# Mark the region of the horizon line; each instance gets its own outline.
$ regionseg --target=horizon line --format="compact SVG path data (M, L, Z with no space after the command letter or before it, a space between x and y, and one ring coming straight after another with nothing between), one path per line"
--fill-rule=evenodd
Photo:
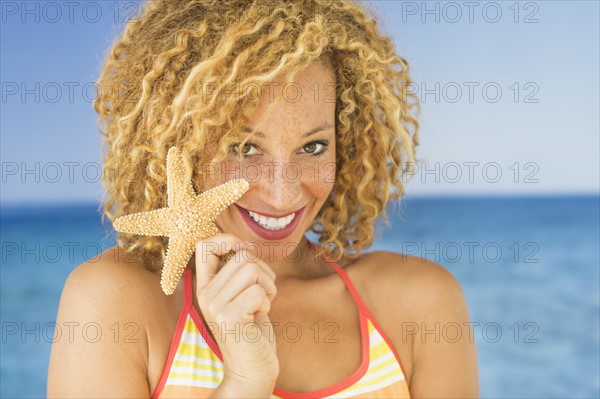
M600 198L600 192L586 192L575 192L571 193L559 192L537 193L439 193L405 194L399 200L391 201L388 203L400 202L407 200L434 200L438 199L443 200L493 199L497 198L514 199L559 198L596 197ZM44 208L50 208L68 206L82 206L89 207L93 205L100 208L102 203L100 199L84 199L75 201L61 200L40 201L18 200L10 200L0 201L0 208L25 208L29 207Z

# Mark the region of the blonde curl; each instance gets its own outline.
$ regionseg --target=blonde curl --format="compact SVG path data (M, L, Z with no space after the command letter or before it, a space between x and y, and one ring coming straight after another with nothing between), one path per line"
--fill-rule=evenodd
M103 154L104 215L111 220L126 214L157 209L166 206L166 153L174 144L182 150L187 171L197 192L204 190L202 162L219 162L226 156L231 145L252 137L240 134L240 128L251 116L258 105L249 92L227 90L233 87L260 87L284 72L292 77L315 61L328 63L334 71L336 88L336 176L333 190L310 229L318 235L322 252L335 261L356 259L375 240L375 221L380 217L389 225L386 205L404 195L405 164L415 161L415 149L418 145L418 99L406 90L411 83L408 61L397 55L391 39L380 32L375 19L361 3L347 0L151 0L145 4L141 14L128 22L123 33L115 40L104 62L97 83L100 92L93 104L98 116L98 127L103 136ZM161 269L166 251L166 238L118 234L117 243L129 253L139 255L149 270Z

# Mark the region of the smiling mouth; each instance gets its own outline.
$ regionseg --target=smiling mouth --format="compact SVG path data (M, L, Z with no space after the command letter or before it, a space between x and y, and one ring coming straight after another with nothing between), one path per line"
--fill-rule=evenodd
M285 228L290 225L295 218L298 211L292 213L280 218L272 217L264 215L254 212L248 210L242 207L237 206L249 215L252 220L265 229L272 231L276 231L281 230Z

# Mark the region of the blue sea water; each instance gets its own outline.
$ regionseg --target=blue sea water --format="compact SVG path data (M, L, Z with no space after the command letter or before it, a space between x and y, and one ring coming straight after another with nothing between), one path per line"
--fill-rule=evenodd
M391 228L378 224L378 237L372 250L388 250L427 258L445 266L460 282L468 302L473 334L478 350L481 396L485 398L596 398L600 396L600 252L599 248L600 200L598 196L569 197L404 198L399 211L391 211ZM45 397L47 371L54 325L63 284L71 271L79 264L114 244L111 233L102 226L96 205L70 205L57 207L3 207L1 214L0 310L2 327L0 362L0 398L24 398Z

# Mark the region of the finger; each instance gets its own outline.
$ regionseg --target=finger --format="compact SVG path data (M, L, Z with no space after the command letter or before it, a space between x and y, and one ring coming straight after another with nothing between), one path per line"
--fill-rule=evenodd
M227 303L234 300L237 296L250 286L257 284L263 288L269 300L272 301L278 291L273 280L258 264L251 263L240 266L232 277L218 294L214 296L215 300L219 304L218 308L220 308Z
M257 252L256 248L256 244L249 242L245 242L244 245L237 253L233 254L231 258L227 259L226 263L233 259L238 261L241 260L248 262L253 262L260 263L268 274L272 276L274 280L276 276L271 267L265 262L261 259Z
M263 261L259 258L249 253L244 249L242 249L222 267L212 282L210 289L211 292L218 293L227 285L237 271L246 264L251 264L251 263L259 265L262 270L274 281L276 276L271 268Z
M271 268L262 260L259 254L260 252L260 246L254 242L250 241L245 243L245 245L243 248L244 259L251 260L251 261L256 260L260 260L267 267L268 271L272 276L275 280L275 274Z
M219 265L221 261L219 257L227 253L232 250L238 250L242 248L244 243L240 238L234 235L226 233L222 233L200 241L196 244L195 261L196 266L197 294L203 290L214 278L217 274L219 270Z
M243 322L249 322L254 321L256 312L268 313L270 310L270 302L263 288L259 284L254 284L245 290L226 306L227 310L226 312Z

